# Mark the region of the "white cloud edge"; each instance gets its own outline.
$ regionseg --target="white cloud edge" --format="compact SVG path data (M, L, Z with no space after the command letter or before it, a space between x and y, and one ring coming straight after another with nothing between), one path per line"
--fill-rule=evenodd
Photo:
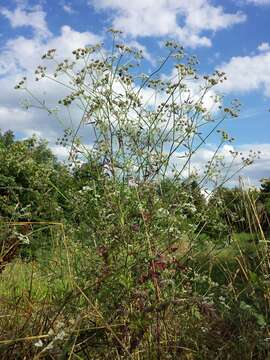
M241 12L231 13L226 13L221 5L217 6L212 5L210 1L206 0L171 0L167 1L163 0L158 1L150 0L138 0L134 3L127 0L92 0L88 2L90 6L94 6L95 9L101 11L109 10L112 20L113 26L117 29L123 30L127 34L135 38L151 36L162 37L166 36L177 38L184 46L194 48L201 46L209 47L212 45L211 38L205 35L205 31L210 31L213 33L219 30L225 29L237 24L245 22L247 18L245 14ZM179 17L182 21L182 26L179 25Z

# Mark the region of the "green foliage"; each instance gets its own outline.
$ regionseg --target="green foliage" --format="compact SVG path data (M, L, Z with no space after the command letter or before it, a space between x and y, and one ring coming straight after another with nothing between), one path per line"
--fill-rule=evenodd
M4 147L8 148L9 147L14 143L15 139L13 132L10 130L3 133L0 130L0 146L6 148Z
M98 359L123 357L136 358L138 351L143 359L155 359L169 353L172 359L190 359L212 358L229 359L227 355L236 358L244 354L256 353L259 359L264 359L269 350L267 341L268 321L268 304L267 255L263 244L258 243L258 234L234 234L230 244L226 245L219 239L202 232L207 227L197 226L211 214L211 205L206 203L194 182L172 182L168 179L159 183L146 183L139 186L129 186L105 176L97 165L88 163L74 169L65 182L60 195L63 210L62 221L66 224L65 229L60 225L32 224L32 229L28 236L31 244L38 244L34 251L35 259L27 263L13 260L0 276L5 303L17 301L16 311L5 330L4 340L33 336L33 340L8 343L0 349L0 353L15 359L21 353L33 357L43 351L44 355L53 356L59 354L69 356L75 351L78 356ZM30 301L35 306L25 327L25 308ZM43 322L53 314L54 322ZM57 171L62 173L62 167L56 167ZM0 317L0 329L4 326ZM39 334L45 334L45 338L39 338Z
M262 224L265 230L269 229L270 219L270 179L262 179L261 185L261 189L259 199L262 205L262 209L261 209L264 213L265 215L264 220L262 223L264 224Z
M46 220L59 219L62 215L58 205L59 193L56 189L61 181L60 178L65 179L68 173L64 166L57 164L56 160L48 148L46 143L33 138L27 140L15 141L11 133L6 133L1 137L0 160L0 217L15 220L44 221Z
M259 191L255 188L245 189L243 187L228 188L222 187L217 189L211 197L209 203L209 204L213 211L213 215L230 230L230 233L235 232L258 232L260 225L263 221L263 215L259 203Z

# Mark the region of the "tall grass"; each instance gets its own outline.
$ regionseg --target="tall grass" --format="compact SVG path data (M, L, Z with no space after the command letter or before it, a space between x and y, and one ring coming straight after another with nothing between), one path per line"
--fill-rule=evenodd
M20 358L117 359L266 359L269 351L269 261L268 240L261 231L233 234L231 241L225 248L218 247L209 240L202 245L195 233L185 231L186 235L178 233L173 214L163 213L152 203L147 205L147 201L156 201L154 189L141 190L136 188L104 193L106 208L98 208L105 220L94 230L96 243L87 244L75 235L73 230L59 224L49 225L51 233L47 232L43 224L32 224L32 233L40 229L40 248L35 253L35 260L25 261L17 259L7 265L1 275L0 351L2 358L16 359ZM246 203L251 215L258 219L256 208ZM177 235L170 235L170 227ZM160 227L166 229L164 237ZM252 201L246 192L245 197ZM42 230L46 234L42 239ZM151 194L147 200L147 193Z

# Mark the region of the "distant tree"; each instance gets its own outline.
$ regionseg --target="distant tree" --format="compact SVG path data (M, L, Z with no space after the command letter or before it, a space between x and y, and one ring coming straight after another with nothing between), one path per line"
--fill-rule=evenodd
M13 133L10 131L0 135L0 217L19 219L46 220L59 217L57 213L59 209L58 203L63 200L61 194L61 187L65 188L64 183L70 175L65 167L57 162L56 158L48 147L46 142L41 141L34 137L26 140L15 140Z
M0 147L8 147L12 145L15 141L15 137L14 133L10 130L6 131L7 132L2 133L0 129Z
M265 211L265 216L263 224L265 225L263 226L269 230L270 220L270 178L266 178L261 180L261 184L260 193L259 199L262 205L263 210Z
M259 225L258 220L262 219L263 215L260 208L258 200L260 196L258 189L246 189L238 187L232 188L228 188L222 187L216 191L209 201L209 205L213 210L214 208L217 215L220 219L220 221L226 221L227 224L232 231L241 232L250 232L257 231Z
M79 165L81 166L76 166L73 171L74 180L75 180L78 186L82 186L87 185L92 181L96 181L100 180L105 177L104 170L102 166L102 165L97 162L93 161L89 161L81 164Z
M264 200L268 198L270 199L270 178L266 178L261 180L260 197L261 200Z

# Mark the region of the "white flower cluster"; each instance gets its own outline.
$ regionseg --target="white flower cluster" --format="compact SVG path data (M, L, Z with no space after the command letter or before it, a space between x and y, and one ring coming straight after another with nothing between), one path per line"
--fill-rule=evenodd
M30 244L30 240L28 236L26 235L24 235L20 233L17 234L18 238L22 244L28 245Z
M189 212L191 214L195 214L197 210L195 205L192 203L185 203L182 205L182 209Z
M39 339L35 344L34 342L34 346L39 347L39 348L44 347L41 352L42 353L44 353L53 349L58 341L62 341L67 338L68 335L66 331L64 330L65 324L61 322L59 322L57 327L57 331L58 330L60 331L56 333L53 329L50 329L48 333L48 336L53 336L52 340L48 343L47 344L41 339Z
M81 190L79 190L79 194L83 194L89 191L93 190L92 187L88 186L83 186Z

